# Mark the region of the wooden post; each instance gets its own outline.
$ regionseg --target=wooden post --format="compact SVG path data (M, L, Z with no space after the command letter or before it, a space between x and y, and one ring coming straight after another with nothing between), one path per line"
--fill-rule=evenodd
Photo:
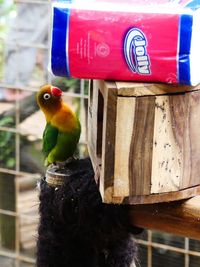
M104 159L102 162L102 181L100 184L100 190L103 197L104 199L104 195L105 193L105 198L111 201L113 193L114 177L114 169L115 141L115 137L116 119L117 97L117 93L115 89L109 83L109 87L100 86L102 87L100 87L102 94L104 98L103 121L102 147L102 158ZM107 166L108 161L109 163L109 169Z

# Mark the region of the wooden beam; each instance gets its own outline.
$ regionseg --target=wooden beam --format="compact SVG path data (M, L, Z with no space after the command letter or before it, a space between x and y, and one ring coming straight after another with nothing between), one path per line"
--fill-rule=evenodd
M131 207L130 214L131 220L135 226L159 231L163 231L177 235L188 237L195 239L200 239L200 196L196 196L188 200L173 202L156 204L142 205L132 205Z
M137 97L142 96L147 96L173 94L195 91L199 90L200 86L200 85L194 86L181 85L167 84L158 83L154 84L149 83L123 82L115 82L118 93L118 96L133 96Z

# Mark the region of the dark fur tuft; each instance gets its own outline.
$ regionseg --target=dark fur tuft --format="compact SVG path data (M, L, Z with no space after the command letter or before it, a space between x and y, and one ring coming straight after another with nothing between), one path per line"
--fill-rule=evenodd
M132 227L129 223L127 206L109 205L103 204L96 184L94 180L94 175L89 158L84 160L78 160L70 163L68 167L72 173L68 181L58 189L53 188L48 185L45 180L41 180L40 205L40 223L38 231L39 235L37 245L37 267L129 267L133 261L137 256L137 246L133 239L132 233L138 233L140 229Z

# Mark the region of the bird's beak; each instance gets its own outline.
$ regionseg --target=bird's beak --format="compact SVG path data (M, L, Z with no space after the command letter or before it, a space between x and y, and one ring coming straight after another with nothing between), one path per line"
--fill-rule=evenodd
M51 87L51 92L54 97L59 98L62 96L62 90L56 87L51 86L53 87Z

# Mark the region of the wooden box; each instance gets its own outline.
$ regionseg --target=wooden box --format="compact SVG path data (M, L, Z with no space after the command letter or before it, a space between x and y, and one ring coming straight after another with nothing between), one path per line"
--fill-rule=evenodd
M100 189L104 202L109 203L126 203L137 204L163 202L188 198L200 194L200 87L178 86L159 84L125 83L98 81L91 81L90 89L88 123L88 147L89 151L95 171L96 177L100 177Z

